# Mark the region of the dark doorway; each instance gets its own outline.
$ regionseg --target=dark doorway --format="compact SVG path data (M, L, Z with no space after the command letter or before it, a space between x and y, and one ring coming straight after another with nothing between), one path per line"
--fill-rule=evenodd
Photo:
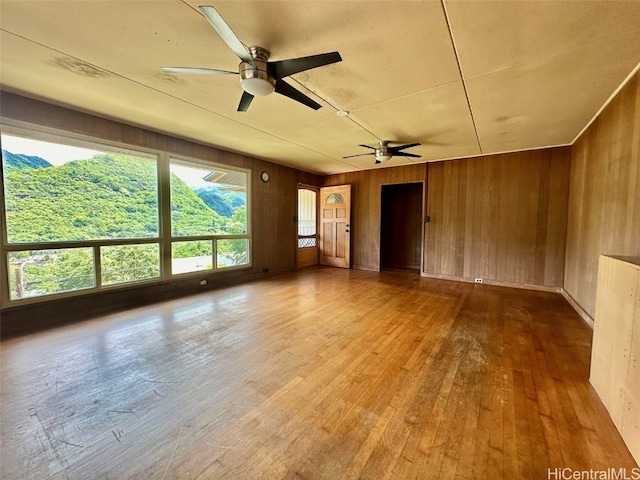
M381 269L397 269L414 270L419 272L420 266L422 231L422 217L423 183L409 183L408 184L382 185L381 212Z

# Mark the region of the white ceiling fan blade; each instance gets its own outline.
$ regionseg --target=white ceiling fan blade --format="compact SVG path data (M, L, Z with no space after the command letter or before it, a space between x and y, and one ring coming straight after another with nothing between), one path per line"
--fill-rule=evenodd
M191 74L214 75L218 75L237 74L237 72L215 69L206 68L188 67L161 67L163 72L169 74Z
M227 24L219 13L211 6L199 6L198 8L220 36L229 47L241 60L254 66L256 65L249 52L242 42L238 38Z

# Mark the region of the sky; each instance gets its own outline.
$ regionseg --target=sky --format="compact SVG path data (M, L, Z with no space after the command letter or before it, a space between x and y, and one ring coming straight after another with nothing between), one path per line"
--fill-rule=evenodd
M212 184L202 179L211 171L198 168L193 168L175 164L170 167L171 173L176 175L187 184L190 188L196 187L211 186Z
M64 145L3 134L1 136L2 149L3 149L15 154L22 154L32 156L37 156L46 160L53 165L60 165L73 160L89 159L98 154L103 153L99 151ZM171 165L171 172L175 174L191 187L211 186L211 183L204 181L203 177L207 175L210 171L204 168L193 168L181 165Z
M21 154L40 157L48 161L53 165L60 165L73 160L88 159L101 152L92 150L69 146L34 140L2 134L1 140L3 149L15 154Z

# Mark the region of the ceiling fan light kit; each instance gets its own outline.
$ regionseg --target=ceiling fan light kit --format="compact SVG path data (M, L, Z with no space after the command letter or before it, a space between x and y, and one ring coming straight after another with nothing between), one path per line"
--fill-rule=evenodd
M270 52L262 47L250 47L250 52L255 65L252 65L246 62L240 62L239 69L240 83L243 90L248 93L255 96L266 96L274 92L276 82L274 78L270 76L268 72L267 63Z

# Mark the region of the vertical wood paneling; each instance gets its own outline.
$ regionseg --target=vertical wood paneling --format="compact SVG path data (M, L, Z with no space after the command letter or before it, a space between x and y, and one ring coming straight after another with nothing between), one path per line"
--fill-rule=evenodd
M640 254L640 81L637 73L577 141L573 147L572 155L566 262L564 285L566 291L589 316L594 317L599 254L636 256Z
M457 227L455 201L457 204L457 189L455 188L458 178L458 173L457 169L449 168L445 168L444 175L445 180L444 191L445 200L443 203L444 206L442 214L442 219L444 224L449 225L453 228ZM452 272L455 270L455 244L443 245L440 264L443 271Z
M441 230L442 222L435 223L431 222L425 224L425 231L424 235L425 241L425 248L432 245L433 251L433 255L424 255L423 265L424 271L434 271L436 265L440 265L441 253ZM444 185L444 168L432 168L428 165L428 178L427 197L442 198ZM437 218L441 218L443 214L443 202L438 202L434 204L428 203L427 206L431 216Z
M499 191L500 193L501 173L500 162L486 162L489 167L487 174L488 184L487 192L489 192L489 201L487 206L490 212L489 217L488 227L491 225L495 226L499 220L500 210L500 198ZM498 254L499 228L488 228L488 238L486 256L487 259L496 259ZM497 278L498 272L496 260L487 262L487 274L488 278Z
M458 206L460 222L458 231L454 233L458 246L462 241L462 256L458 262L459 266L458 271L462 270L462 277L471 276L472 268L471 262L465 262L465 258L469 259L473 257L474 252L472 251L474 231L473 215L465 215L465 212L473 210L475 201L474 194L474 190L468 187L476 184L475 175L475 165L470 162L465 162L458 166L462 173L458 190L464 194L460 196L460 201ZM443 240L443 234L446 223L440 228L439 241L439 245L447 245ZM429 254L434 253L429 245L425 250L425 256L429 251ZM429 205L437 204L437 201L432 202L431 198L435 199L437 197L430 197ZM447 167L452 169L452 164ZM434 221L432 225L439 223ZM434 246L437 250L438 245Z
M564 158L565 153L561 150L553 150L551 153L550 182L549 187L551 192L557 192L553 195L550 194L549 214L553 214L559 218L567 219L569 193L566 180L570 175L570 162L562 161L556 161L558 157ZM560 238L566 238L567 232L567 221L562 222L552 222L547 225L547 252L545 262L545 274L548 278L552 278L557 283L563 283L565 264L565 244L553 241L553 239Z
M570 148L557 148L434 163L429 165L429 214L432 221L428 224L424 254L425 274L470 280L477 277L496 282L561 288L566 234L567 195L569 180Z
M351 216L352 264L355 269L380 270L381 201L381 189L383 184L392 184L418 182L424 181L426 177L426 164L385 168L325 176L323 186L330 186L348 184L352 185L352 212Z

